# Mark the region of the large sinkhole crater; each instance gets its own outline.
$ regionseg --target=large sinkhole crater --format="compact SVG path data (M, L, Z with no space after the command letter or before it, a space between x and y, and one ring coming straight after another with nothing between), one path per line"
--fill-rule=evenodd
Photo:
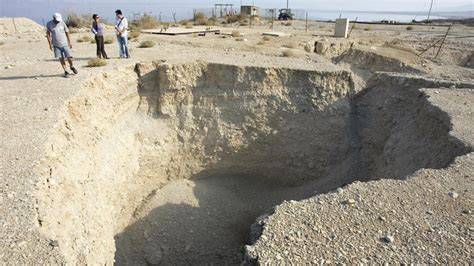
M456 156L466 153L468 148L450 135L451 123L446 113L431 104L420 88L450 85L417 79L402 78L385 74L376 74L364 89L356 89L350 71L316 71L197 62L176 65L147 63L101 75L86 83L78 96L68 104L58 127L50 141L49 155L42 166L44 181L41 185L38 207L38 220L44 234L60 243L61 251L69 263L166 264L239 264L242 260L242 247L249 242L250 226L255 218L284 200L299 199L326 192L353 181L386 178L402 178L421 168L445 168Z

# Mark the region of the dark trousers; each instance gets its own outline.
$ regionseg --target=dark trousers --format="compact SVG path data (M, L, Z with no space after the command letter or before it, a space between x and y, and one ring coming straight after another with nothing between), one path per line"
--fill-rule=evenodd
M102 57L106 59L108 58L108 57L105 51L104 36L95 36L96 43L97 49L97 57L102 58Z

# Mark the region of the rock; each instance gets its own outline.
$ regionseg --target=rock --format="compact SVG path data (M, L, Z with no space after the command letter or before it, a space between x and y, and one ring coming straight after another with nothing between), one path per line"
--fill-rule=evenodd
M345 200L344 203L350 205L352 205L356 203L357 202L353 199L347 199L349 200Z
M52 248L56 248L59 247L59 242L56 240L50 240L49 244Z
M11 69L12 67L12 65L9 65L4 68L6 69Z
M394 242L394 236L388 235L384 237L383 236L382 240L387 243L391 243Z
M343 188L339 188L341 187L337 188L337 192L340 193L342 193L344 191Z
M471 210L468 210L466 209L462 211L462 213L468 215L472 213Z
M315 47L314 51L315 53L323 55L324 54L327 52L330 46L330 44L328 40L327 39L323 39L316 42L315 43Z
M455 193L457 192L452 191L447 194L451 197L451 198L456 199L459 197L459 194Z

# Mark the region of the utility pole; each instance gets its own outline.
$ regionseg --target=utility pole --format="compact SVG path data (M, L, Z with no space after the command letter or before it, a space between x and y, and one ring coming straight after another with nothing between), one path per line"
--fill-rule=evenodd
M428 15L427 22L429 22L430 18L433 5L434 0L431 0L431 3Z

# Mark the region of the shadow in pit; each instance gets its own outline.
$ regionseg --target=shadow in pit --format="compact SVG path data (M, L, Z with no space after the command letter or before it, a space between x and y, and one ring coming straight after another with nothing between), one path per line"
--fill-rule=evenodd
M253 177L233 176L217 176L202 179L174 181L162 189L136 214L140 218L132 225L126 228L123 233L116 235L115 240L117 249L115 259L117 265L155 264L166 265L205 265L214 264L219 265L240 264L243 260L243 246L249 244L250 226L258 216L284 200L291 199L301 199L313 195L310 186L288 187Z
M284 200L308 198L316 193L325 193L352 181L385 178L403 178L421 168L442 168L448 166L456 157L473 150L457 139L449 135L452 126L448 115L438 108L432 106L418 89L425 87L441 87L445 84L417 80L411 81L401 86L398 78L377 76L367 89L351 99L349 114L344 113L341 120L334 120L329 116L322 115L318 117L306 110L286 115L286 120L275 124L276 134L257 138L236 154L230 155L223 153L216 154L221 160L208 167L206 171L196 175L194 179L173 181L161 189L140 206L133 223L115 236L116 248L115 260L118 265L143 264L220 264L239 264L242 260L242 246L249 243L250 226L258 216ZM309 155L316 160L321 156L325 157L323 162L330 164L317 170L308 166L304 156L297 156L289 162L283 160L292 157L292 152ZM154 111L159 97L151 90L138 91L149 101L150 110ZM224 111L233 110L246 111L238 108L239 102L231 102L227 110L223 109L221 119L237 124L241 122L231 115L227 117ZM349 136L353 140L344 143L347 147L339 147L340 138ZM293 183L302 186L289 186L284 181L285 177L293 179ZM209 143L204 147L214 151L217 143ZM298 101L302 93L296 93L293 100ZM217 95L210 86L206 92ZM305 176L304 182L296 182L300 176ZM280 117L279 108L272 115ZM152 73L151 79L157 79L156 73ZM155 118L160 118L159 114L150 113ZM193 110L201 114L205 114L203 110ZM290 129L298 128L305 134ZM183 148L182 153L193 153ZM206 135L210 136L216 132L209 131ZM207 84L203 79L198 84ZM311 140L317 140L316 144L311 144ZM341 106L339 101L333 105ZM310 162L317 165L320 161Z

